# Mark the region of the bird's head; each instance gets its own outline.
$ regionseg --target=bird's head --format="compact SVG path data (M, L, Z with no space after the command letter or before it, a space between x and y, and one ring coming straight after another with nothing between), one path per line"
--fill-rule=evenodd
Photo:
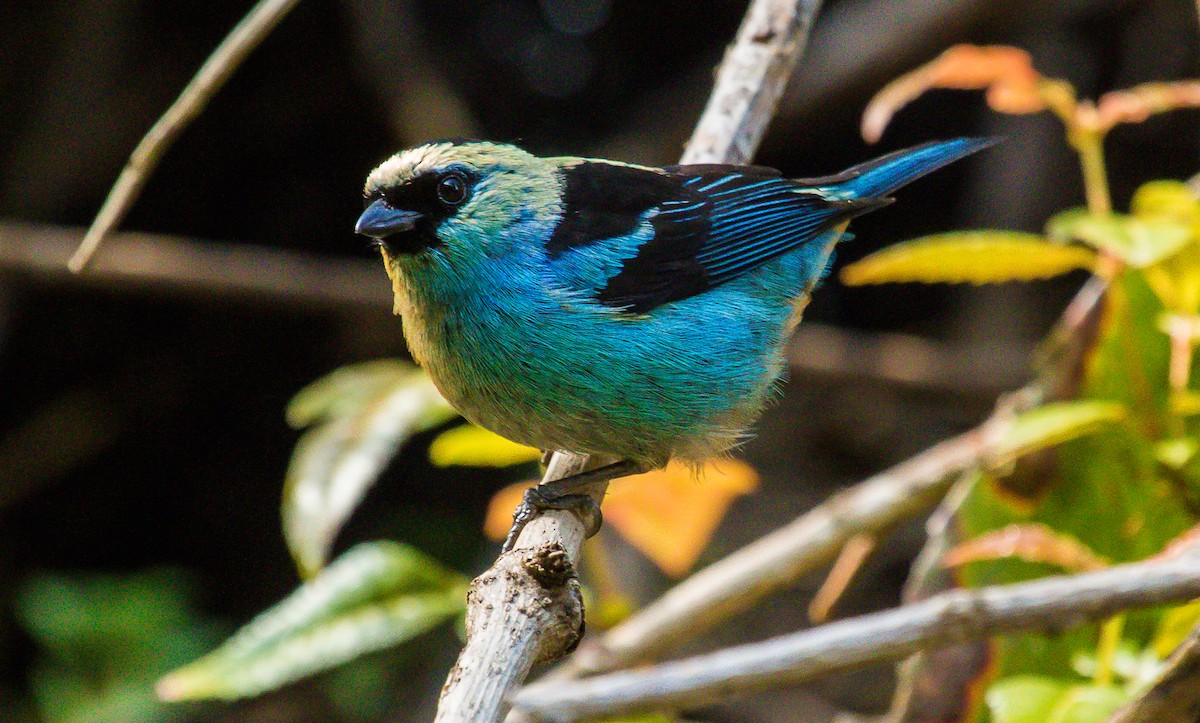
M414 265L435 256L449 263L498 255L522 236L512 230L519 227L533 233L539 225L551 226L560 214L560 182L556 177L554 164L510 145L475 141L432 143L395 154L369 174L364 190L367 207L357 221L356 231L377 241L391 273L394 265Z

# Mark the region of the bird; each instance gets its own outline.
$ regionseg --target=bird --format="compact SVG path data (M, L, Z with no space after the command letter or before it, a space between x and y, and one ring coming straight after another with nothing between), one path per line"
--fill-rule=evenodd
M851 219L892 203L892 192L924 175L991 145L992 139L963 137L896 151L830 176L792 179L763 166L710 164L655 167L587 157L539 157L512 144L473 140L433 141L391 156L367 175L356 232L370 238L381 254L409 350L451 405L470 421L521 445L614 458L611 471L634 472L663 467L671 458L696 466L739 445L774 395L785 369L784 346ZM585 474L526 496L526 519L541 508L588 508L589 496L576 494Z

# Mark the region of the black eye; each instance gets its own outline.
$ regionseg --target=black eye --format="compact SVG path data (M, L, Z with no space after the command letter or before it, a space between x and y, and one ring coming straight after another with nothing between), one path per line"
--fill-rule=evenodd
M464 202L468 196L466 179L460 172L448 171L439 178L436 189L439 200L445 204L452 206L456 206Z

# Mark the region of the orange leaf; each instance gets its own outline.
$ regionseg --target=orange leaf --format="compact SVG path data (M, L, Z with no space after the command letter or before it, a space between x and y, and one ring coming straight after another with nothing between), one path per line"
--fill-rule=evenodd
M1045 109L1046 105L1039 92L1042 76L1033 68L1031 58L1026 51L1008 46L955 45L932 61L888 84L870 102L864 112L861 129L863 137L870 143L878 142L893 115L901 108L928 90L938 88L972 90L985 89L987 102L995 111L1013 114L1031 113Z
M945 555L942 563L949 568L976 561L1016 558L1031 562L1054 564L1069 571L1093 571L1108 567L1109 563L1075 538L1058 532L1040 523L1014 524L984 534L956 546Z
M758 475L747 463L733 459L708 461L696 474L688 467L674 461L665 468L618 481L611 489L604 511L605 517L622 536L656 563L663 572L672 577L680 577L692 567L734 499L755 490L758 485Z
M734 499L758 488L758 474L747 464L734 458L709 461L696 472L681 463L672 462L666 468L617 480L611 485L603 506L604 521L672 577L680 577L692 567ZM485 534L494 539L503 539L511 524L511 515L529 484L523 483L505 488L494 496L489 506L484 527Z
M513 521L512 517L513 513L522 500L524 491L534 485L537 481L528 481L512 484L502 489L493 496L488 505L483 526L483 533L489 538L497 541L505 539Z

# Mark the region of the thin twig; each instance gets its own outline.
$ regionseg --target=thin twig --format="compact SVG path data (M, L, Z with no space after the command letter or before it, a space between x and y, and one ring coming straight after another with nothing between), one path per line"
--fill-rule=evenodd
M537 604L536 588L531 606L515 606L509 577L494 572L511 564L505 558L527 553L531 546L552 546L564 550L568 560L577 561L583 538L581 523L573 515L552 511L534 519L522 533L514 549L497 560L497 567L475 580L469 605L467 643L443 689L436 721L500 721L508 707L507 693L524 679L534 658L549 660L569 652L569 646L549 652L538 632L523 634L532 627L563 629L569 622L553 618L567 609L547 610ZM682 157L682 163L747 162L756 150L800 55L820 4L819 0L753 0L718 72L714 90ZM587 457L556 451L543 481L559 479L563 469L578 470L587 465ZM536 656L525 650L511 650L519 646L539 648ZM607 485L599 485L593 494L601 500ZM507 651L500 659L490 656L503 649ZM506 698L479 702L480 697ZM569 539L555 538L565 533Z
M877 547L880 541L880 534L858 533L849 539L843 547L825 579L814 595L808 607L808 619L815 624L827 623L831 620L834 607L845 595L848 588Z
M1200 558L1195 552L1178 559L1127 564L1092 573L1052 577L1019 584L947 592L912 605L834 623L806 631L636 671L609 674L565 685L558 681L530 685L517 694L514 705L542 721L570 721L590 717L696 706L752 691L776 687L873 662L898 659L919 650L1021 630L1058 630L1109 616L1122 610L1175 602L1200 596Z
M298 0L262 0L242 19L209 57L173 104L145 135L134 150L79 247L68 262L70 270L77 273L85 270L102 241L124 218L159 161L178 136L203 109L251 51L263 40L295 5Z

